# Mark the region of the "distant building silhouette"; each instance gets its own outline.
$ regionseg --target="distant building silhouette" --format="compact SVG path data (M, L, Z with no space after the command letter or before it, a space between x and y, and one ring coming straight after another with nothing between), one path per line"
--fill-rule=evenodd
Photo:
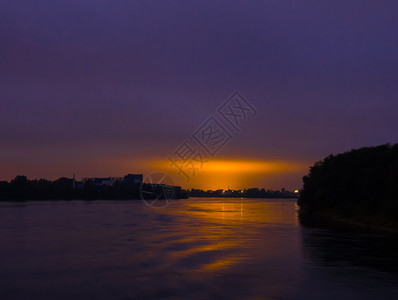
M112 186L115 182L119 182L123 181L123 177L107 177L105 178L83 178L82 180L83 184L88 183L86 182L91 182L94 186L98 187L107 186Z
M127 174L126 176L122 177L114 177L96 178L98 177L90 178L83 178L81 187L82 186L88 182L91 182L95 187L100 188L108 186L113 186L116 182L120 182L136 184L139 185L143 183L143 174Z
M143 182L143 175L141 174L126 174L128 175L124 176L124 182L127 182L137 184L142 184Z

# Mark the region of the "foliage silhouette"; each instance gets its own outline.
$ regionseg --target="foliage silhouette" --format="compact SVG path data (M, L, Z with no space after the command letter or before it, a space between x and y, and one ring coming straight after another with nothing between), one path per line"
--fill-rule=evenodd
M303 178L304 186L298 201L300 208L300 217L304 223L319 216L351 221L372 226L391 227L397 227L398 221L398 144L393 145L387 144L379 146L362 148L336 155L330 155L323 160L315 163L310 169L309 174Z
M92 181L87 180L81 188L74 188L73 179L63 177L53 181L44 179L34 180L28 180L26 176L17 175L11 182L0 181L0 201L13 201L36 200L64 200L81 199L85 200L108 199L141 199L141 189L148 189L148 184L143 184L121 181L117 181L112 185L96 186ZM187 198L185 191L175 186L175 198Z

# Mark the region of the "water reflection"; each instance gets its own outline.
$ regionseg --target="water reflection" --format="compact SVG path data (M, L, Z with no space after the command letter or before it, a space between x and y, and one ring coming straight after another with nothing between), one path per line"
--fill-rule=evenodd
M163 216L167 214L174 217L178 231L152 237L146 242L149 244L156 243L157 252L165 249L173 251L166 253L165 262L161 268L173 268L184 269L194 272L202 273L207 271L215 274L219 271L228 269L252 258L253 254L241 249L259 249L263 248L264 237L262 232L265 225L271 229L286 225L286 221L296 227L295 209L289 200L287 203L281 202L276 206L274 201L262 201L246 199L193 199L182 202L167 210L156 212ZM270 249L276 247L276 243L270 242L266 248ZM290 211L291 218L286 218ZM183 237L180 231L184 232Z
M321 266L328 267L350 266L354 269L360 270L367 269L371 271L388 272L387 281L393 281L398 283L398 241L396 237L385 234L374 234L355 232L351 230L346 231L322 228L305 228L302 232L303 243L305 258Z
M88 299L130 298L149 299L159 298L182 299L334 299L377 298L381 295L384 300L397 295L396 277L398 266L394 257L396 250L382 236L362 235L334 232L327 229L303 228L297 222L297 209L294 200L282 199L196 199L175 201L165 209L155 210L140 202L123 201L65 202L33 202L22 205L0 204L0 287L2 299Z

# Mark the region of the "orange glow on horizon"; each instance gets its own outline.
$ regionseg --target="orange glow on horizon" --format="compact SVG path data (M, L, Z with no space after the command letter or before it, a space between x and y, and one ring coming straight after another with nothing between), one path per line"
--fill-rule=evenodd
M203 163L203 167L196 172L221 172L230 171L242 173L252 172L271 173L289 171L297 169L298 165L297 163L289 163L277 161L267 161L245 160L240 160L226 159L218 160L214 159ZM163 170L172 170L176 168L172 166L170 161L167 160L163 161L156 161L153 166Z
M257 185L258 179L289 173L297 173L303 171L303 164L295 162L269 161L254 160L234 159L211 159L203 163L201 169L199 163L195 163L196 170L194 176L192 169L188 166L185 170L190 176L191 180L187 183L184 175L178 173L178 169L168 160L159 160L151 163L151 168L164 172L170 173L178 180L178 184L186 188L192 187L206 189L240 189L250 187L262 187Z

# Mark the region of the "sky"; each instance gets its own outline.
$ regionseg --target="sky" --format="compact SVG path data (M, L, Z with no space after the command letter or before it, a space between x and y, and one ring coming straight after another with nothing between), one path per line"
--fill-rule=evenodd
M169 173L178 185L205 189L258 187L269 189L299 189L310 165L330 154L366 146L398 142L398 34L398 2L385 0L303 1L169 1L40 0L36 1L0 0L0 180L9 180L22 173L30 178L89 177L122 176L128 173L143 173L144 177L157 172ZM232 137L214 156L207 155L197 143L194 150L206 157L188 180L169 161L186 140L192 141L193 134L213 115ZM241 122L238 133L216 111L236 90L256 109L257 114Z

